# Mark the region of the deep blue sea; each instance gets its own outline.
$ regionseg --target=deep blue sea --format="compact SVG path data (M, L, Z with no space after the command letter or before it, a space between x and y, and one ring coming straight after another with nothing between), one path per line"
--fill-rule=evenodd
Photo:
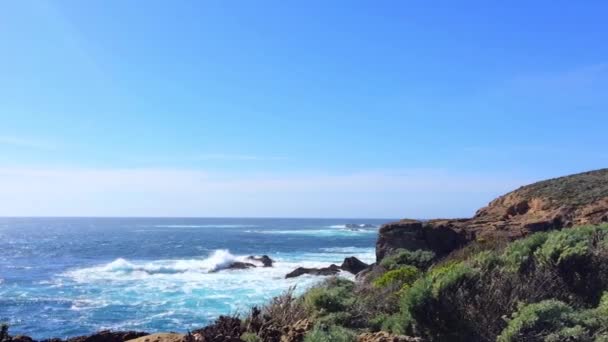
M344 257L355 255L366 262L373 262L377 228L345 229L346 224L372 224L377 226L390 220L366 219L336 219L124 218L0 218L0 321L9 323L13 334L24 333L36 338L67 337L91 333L103 329L158 331L183 331L204 326L221 314L245 313L250 306L261 303L295 285L300 292L323 278L316 275L284 280L284 275L299 266L326 266L332 263L341 263ZM228 263L252 255L267 254L276 260L275 267L241 270L219 270Z

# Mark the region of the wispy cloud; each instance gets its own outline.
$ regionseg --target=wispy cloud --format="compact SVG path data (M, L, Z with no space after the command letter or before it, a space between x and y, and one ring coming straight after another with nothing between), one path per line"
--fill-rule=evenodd
M495 196L530 181L494 175L453 173L441 170L387 170L334 173L284 173L280 174L250 173L212 173L199 170L177 169L96 169L0 168L0 187L4 195L0 199L0 215L66 215L139 216L270 216L313 217L403 217L468 216Z
M276 156L247 155L245 154L231 154L215 153L213 154L203 154L191 156L188 158L191 160L215 160L238 161L257 161L280 160L285 160L288 158Z
M42 150L52 150L57 149L55 145L50 143L32 139L15 137L11 136L0 136L0 145L6 145L20 148L24 148Z
M287 160L288 157L267 155L243 154L219 153L203 153L199 154L182 155L166 156L161 156L139 157L131 158L131 160L145 164L172 163L184 163L212 161L221 162L236 162L273 161L278 161Z

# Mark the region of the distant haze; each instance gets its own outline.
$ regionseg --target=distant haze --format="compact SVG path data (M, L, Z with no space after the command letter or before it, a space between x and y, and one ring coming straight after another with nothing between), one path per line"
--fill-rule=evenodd
M0 2L0 216L177 216L284 217L414 217L419 218L469 216L498 195L534 181L608 166L608 44L607 2L528 2L496 4L478 1L430 6L422 2L309 1L297 3L271 0L265 3L192 1L179 2L79 1L23 1Z

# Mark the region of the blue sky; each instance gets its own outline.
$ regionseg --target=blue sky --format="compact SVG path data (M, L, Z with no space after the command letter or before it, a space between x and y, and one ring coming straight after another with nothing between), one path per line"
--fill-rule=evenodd
M375 217L467 216L499 194L530 181L608 166L608 44L607 2L603 1L468 2L362 1L38 1L27 0L0 2L0 189L0 215Z

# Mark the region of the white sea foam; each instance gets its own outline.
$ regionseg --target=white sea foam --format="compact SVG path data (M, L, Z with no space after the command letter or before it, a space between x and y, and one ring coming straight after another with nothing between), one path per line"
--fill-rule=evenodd
M250 230L245 232L252 233L264 234L279 235L297 235L316 236L321 237L344 236L356 236L370 234L375 234L378 232L373 229L351 229L347 228L341 229L330 228L326 229L302 229L280 230Z
M272 297L281 293L290 287L296 286L296 292L300 293L326 277L306 275L296 278L285 279L285 275L298 267L324 267L332 263L340 263L345 256L354 255L366 262L374 261L373 248L342 247L325 249L320 252L296 253L277 253L270 255L275 261L273 267L262 267L234 270L220 270L233 261L253 262L243 255L234 255L226 250L216 250L207 257L169 260L162 259L150 261L119 259L100 265L70 270L53 280L58 284L73 284L68 287L79 289L72 297L71 309L83 317L93 319L94 315L107 306L127 307L129 311L144 308L149 315L132 321L123 321L118 325L110 327L116 329L143 329L161 314L171 311L175 314L165 317L186 322L207 321L222 314L245 312L253 305L262 304ZM342 271L341 276L353 279L353 275ZM184 328L195 328L195 326L180 326Z

